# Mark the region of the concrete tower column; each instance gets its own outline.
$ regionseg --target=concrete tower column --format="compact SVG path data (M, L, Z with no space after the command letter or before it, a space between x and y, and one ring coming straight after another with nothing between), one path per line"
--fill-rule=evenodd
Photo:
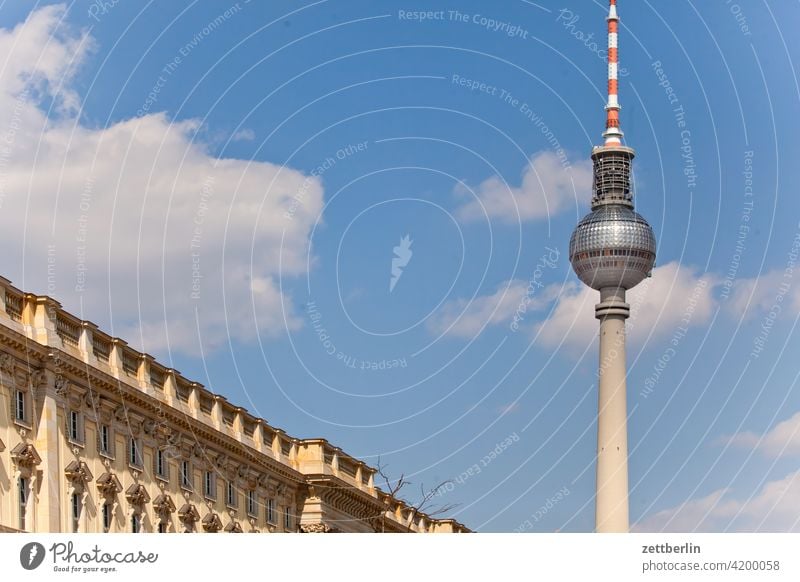
M630 307L625 301L625 290L620 288L602 288L601 292L601 302L595 306L596 318L600 320L599 353L598 424L596 483L597 496L596 503L596 532L629 532L627 445L626 357L625 334L625 320L629 317Z

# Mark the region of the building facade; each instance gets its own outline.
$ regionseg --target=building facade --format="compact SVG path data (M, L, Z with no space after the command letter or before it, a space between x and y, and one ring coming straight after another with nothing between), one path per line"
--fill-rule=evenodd
M55 299L22 292L0 277L0 531L51 532L383 532L456 533L469 531L453 519L434 519L375 486L376 470L322 439L297 439L153 359L65 311Z

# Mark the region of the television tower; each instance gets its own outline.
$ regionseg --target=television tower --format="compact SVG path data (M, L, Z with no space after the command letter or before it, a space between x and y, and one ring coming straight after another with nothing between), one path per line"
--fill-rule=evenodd
M596 532L627 532L629 528L628 498L625 321L629 316L630 307L626 302L626 292L650 275L655 262L656 243L652 228L642 216L635 212L631 184L631 165L635 154L633 149L623 145L620 124L618 93L618 19L615 0L610 0L608 22L608 96L604 145L594 147L591 155L594 173L591 212L580 221L572 234L569 251L570 261L575 272L584 284L600 292L600 301L595 307L595 315L599 322L599 344L598 429L596 481Z

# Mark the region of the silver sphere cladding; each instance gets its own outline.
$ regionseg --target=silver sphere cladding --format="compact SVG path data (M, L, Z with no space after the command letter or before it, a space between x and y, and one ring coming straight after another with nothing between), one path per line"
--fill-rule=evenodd
M582 219L575 229L571 237L569 251L570 261L575 272L584 284L596 290L609 287L618 287L629 289L635 286L650 274L655 263L656 243L652 228L642 216L626 206L610 204L599 207Z

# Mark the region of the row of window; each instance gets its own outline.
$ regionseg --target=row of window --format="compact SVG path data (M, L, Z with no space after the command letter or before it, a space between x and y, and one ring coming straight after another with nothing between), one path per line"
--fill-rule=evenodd
M577 265L575 269L578 274L598 268L613 268L626 269L630 272L639 269L644 270L649 268L649 264L639 261L628 262L612 260L602 260L597 262Z
M27 511L30 492L30 482L28 478L20 477L18 481L19 529L23 531L27 531ZM83 509L83 505L80 493L72 493L70 500L71 527L73 532L79 532L79 525ZM103 532L109 532L112 524L112 506L108 503L102 503L101 508L101 519ZM249 515L254 516L258 514L256 491L250 490L247 493L247 511ZM268 499L266 506L266 519L269 524L276 524L276 508L274 499ZM141 533L142 522L141 514L134 512L131 517L131 533ZM290 508L286 507L283 512L284 520L284 527L287 532L292 530L292 514ZM163 522L159 522L157 532L166 533L167 525ZM229 483L229 492L233 490Z
M70 499L72 532L78 532L80 520L83 509L83 505L79 493L73 493ZM104 533L110 532L113 517L111 505L103 502L101 512L102 527ZM142 529L142 517L140 513L134 512L131 516L130 528L132 533L140 533ZM266 518L268 523L275 524L275 504L274 499L268 499L266 509ZM248 491L248 513L253 516L257 515L257 507L254 491ZM286 507L283 512L284 520L284 527L287 532L292 530L292 514L290 508ZM25 530L25 513L24 509L27 500L23 503L21 496L21 515L20 528ZM167 533L167 524L160 520L157 527L157 533ZM23 482L20 487L20 492L28 485Z
M78 411L69 409L66 420L66 431L70 442L83 444L84 440L83 415ZM98 452L107 457L114 458L114 443L111 427L106 424L99 424L97 434ZM19 506L19 528L26 531L26 512L29 496L29 479L20 478L18 494ZM138 470L143 468L143 452L141 442L137 437L128 436L128 464ZM166 450L156 449L154 457L154 472L157 478L169 480L169 456ZM17 390L14 396L14 417L18 422L28 423L27 391ZM181 489L194 491L191 461L182 458L179 462L179 481ZM217 475L212 469L203 472L203 495L207 500L217 500ZM234 482L227 481L225 491L226 505L232 508L238 508L238 496ZM258 516L257 492L249 489L246 493L246 510L248 515L254 517ZM76 532L82 506L78 494L74 494L70 501L73 527ZM268 524L277 524L275 499L269 498L265 506L265 517ZM102 510L102 519L104 532L110 528L111 520L110 507L104 503ZM287 530L291 529L291 513L287 507L284 512L284 525ZM132 532L140 531L140 522L132 523Z
M609 256L629 256L647 259L651 258L651 253L644 251L632 249L605 249L601 251L594 251L578 253L576 257L578 259L584 259L592 257Z

